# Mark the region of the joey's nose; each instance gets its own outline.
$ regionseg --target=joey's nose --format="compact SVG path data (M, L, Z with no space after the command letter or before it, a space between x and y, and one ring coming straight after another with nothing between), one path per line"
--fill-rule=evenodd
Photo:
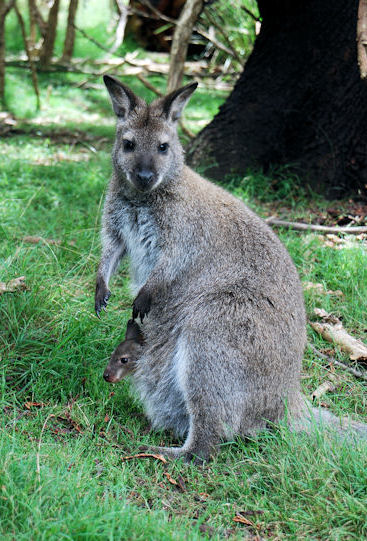
M139 171L136 173L137 179L142 186L146 186L150 184L153 179L153 173L151 170L143 169Z
M103 377L107 382L110 381L110 373L107 371L105 371L103 375Z

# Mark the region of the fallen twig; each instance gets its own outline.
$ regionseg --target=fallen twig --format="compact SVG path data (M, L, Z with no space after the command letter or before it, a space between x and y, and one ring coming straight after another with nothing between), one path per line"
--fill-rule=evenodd
M329 381L325 381L312 392L311 397L312 401L314 401L320 398L326 393L329 391L331 391L335 390L335 384Z
M322 318L322 322L310 322L310 324L314 330L320 334L323 338L332 343L334 343L340 346L342 350L348 353L351 360L363 361L367 361L367 346L360 340L349 334L343 326L342 322L337 317L332 315L321 309L315 308L314 311L318 317Z
M139 454L121 457L121 460L126 461L124 460L129 460L139 458L154 458L164 463L167 463L167 460L163 457L164 456L159 454L143 453L137 453Z
M338 227L326 226L286 221L277 219L272 217L270 217L265 220L268 225L290 228L297 230L306 231L315 231L327 233L341 233L354 234L367 233L367 226Z
M319 351L313 344L309 343L308 344L308 345L315 354L320 357L326 360L331 364L339 367L354 375L356 377L364 380L367 381L367 373L364 373L354 368L349 366L342 362L334 358Z

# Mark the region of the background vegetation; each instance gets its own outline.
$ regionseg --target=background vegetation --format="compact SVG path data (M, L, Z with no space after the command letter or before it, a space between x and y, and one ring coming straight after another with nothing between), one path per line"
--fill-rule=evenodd
M115 125L107 95L97 79L80 88L84 74L39 73L42 110L37 113L29 72L8 67L6 98L10 112L5 114L0 149L0 282L24 275L26 289L0 294L1 419L0 424L0 534L3 539L222 539L362 539L367 537L367 445L337 442L321 433L312 438L290 434L283 425L252 440L239 440L223 445L219 456L203 468L151 459L121 460L124 456L136 454L141 444L173 444L172 434L152 432L127 380L117 387L106 384L101 377L112 348L121 340L131 309L126 263L115 278L108 312L99 321L93 313L94 276L100 250L99 241L100 213L111 167L110 153ZM367 260L366 237L338 236L337 240L316 234L279 231L298 268L303 281L322 285L305 291L308 315L312 319L315 306L339 316L349 332L363 340L367 334ZM299 220L332 224L363 214L365 206L351 201L328 202L303 188L285 169L264 174L252 170L227 181L228 188L263 216L278 214ZM334 389L321 397L320 402L335 413L366 421L366 382L324 361L307 348L304 361L303 388L308 396L324 382L333 382ZM185 125L194 132L213 117L227 93L202 86L194 95L186 112ZM96 2L91 10L81 4L80 22L97 40L106 41L107 15L101 3ZM22 47L13 16L8 16L7 49L17 55ZM339 349L321 340L309 327L309 341L323 351L351 363ZM82 36L76 38L77 55L98 58L102 51ZM155 95L133 76L123 79L142 96L150 100ZM149 80L163 91L164 77L156 75ZM136 48L129 38L122 47L128 52ZM139 49L138 56L147 57L147 53ZM56 51L61 52L60 41L56 41Z

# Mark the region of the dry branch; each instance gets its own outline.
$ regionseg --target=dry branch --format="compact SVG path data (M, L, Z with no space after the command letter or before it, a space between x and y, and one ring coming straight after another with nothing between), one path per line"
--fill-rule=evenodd
M335 359L335 358L325 354L319 351L313 344L309 343L308 344L309 346L315 354L315 355L320 357L326 360L332 365L338 366L339 367L352 374L356 377L367 381L367 372L365 373L361 372L361 371L349 366L342 362Z
M331 321L326 318L321 322L310 322L311 327L323 337L326 341L339 345L341 349L349 354L351 360L367 360L367 346L362 341L355 338L348 333L343 326L340 320L336 318Z
M277 219L272 217L270 217L265 220L268 225L290 228L297 230L306 231L316 231L326 233L341 233L354 234L367 233L367 226L343 227L334 227L294 222L291 222Z
M359 67L360 71L360 75L362 79L367 79L367 0L360 0L359 3L358 13L357 32L357 38L358 60Z
M329 381L325 381L312 392L311 397L312 401L314 401L319 399L327 392L335 390L335 384Z
M118 22L116 27L115 36L115 41L113 45L110 50L110 53L114 53L120 46L123 43L126 25L129 12L128 6L123 3L122 0L115 0L115 4L118 12Z
M188 44L196 21L203 5L203 0L187 0L183 7L174 32L171 48L170 66L168 76L167 89L169 93L180 86L184 73L184 67L188 48Z

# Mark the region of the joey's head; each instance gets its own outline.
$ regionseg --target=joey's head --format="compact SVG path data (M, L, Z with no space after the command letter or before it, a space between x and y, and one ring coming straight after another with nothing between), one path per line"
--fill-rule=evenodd
M132 320L129 320L127 326L125 340L118 345L112 354L109 362L104 372L103 376L106 381L110 383L116 383L120 381L135 370L138 361L142 354L144 340L143 335L138 324Z
M183 166L183 150L177 134L177 125L182 112L192 93L197 88L197 83L192 83L148 104L132 92L132 90L111 76L105 75L104 82L108 90L117 119L116 138L113 153L113 162L117 176L121 183L127 183L135 192L148 193L162 185L178 177Z

